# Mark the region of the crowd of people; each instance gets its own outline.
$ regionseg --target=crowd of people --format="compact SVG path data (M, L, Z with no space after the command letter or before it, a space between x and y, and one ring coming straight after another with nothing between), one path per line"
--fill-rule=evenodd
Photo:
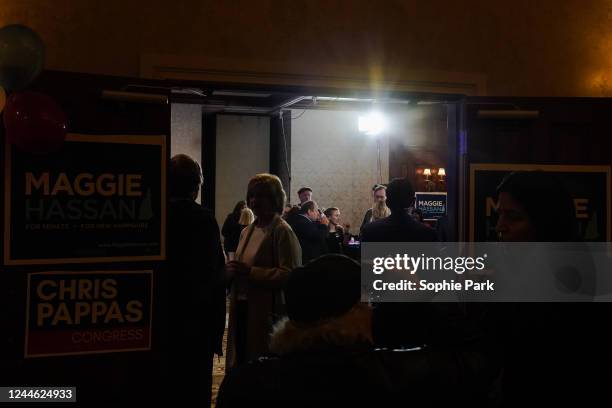
M333 206L322 209L313 198L313 190L309 187L301 187L297 192L300 203L296 205L286 204L282 216L291 227L299 240L302 251L302 264L328 253L345 254L349 255L349 242L355 241L360 242L363 236L365 227L369 224L389 217L392 213L387 200L387 190L389 186L384 184L375 184L372 188L372 205L365 213L357 234L351 234L350 224L342 223L340 208ZM411 217L426 228L431 229L424 221L421 210L414 208L412 203L406 207L407 211L402 210L401 213ZM410 185L408 191L412 191Z
M350 226L342 224L338 207L319 208L310 187L298 190L300 204L288 207L280 178L270 174L258 174L249 181L245 200L238 203L223 225L224 244L214 216L194 202L202 182L198 163L183 155L172 158L170 169L171 201L170 209L169 262L171 272L179 275L172 290L178 300L174 307L191 310L192 314L173 315L178 335L189 341L178 346L174 359L191 367L176 370L174 381L184 380L197 389L201 404L209 404L212 355L219 354L227 294L230 304L225 377L217 400L217 407L237 407L252 403L263 406L392 405L399 399L412 406L516 406L581 401L594 397L602 378L595 374L595 360L610 361L599 319L603 319L603 308L587 305L533 304L388 303L370 304L361 302L360 263L342 254L350 236ZM572 200L549 174L520 172L509 175L498 188L499 207L498 236L502 241L577 241ZM438 242L440 235L418 219L418 212L413 214L414 190L407 179L393 179L387 185L377 184L372 189L373 206L366 212L358 237L363 242ZM535 203L552 202L556 210Z

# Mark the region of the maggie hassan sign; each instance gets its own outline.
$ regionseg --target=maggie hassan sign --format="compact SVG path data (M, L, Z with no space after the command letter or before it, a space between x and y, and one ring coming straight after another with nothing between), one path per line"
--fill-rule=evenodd
M506 175L514 171L541 171L554 173L562 183L574 201L575 213L582 239L587 242L601 242L610 241L612 229L611 217L610 166L517 164L471 164L469 181L470 241L480 242L489 241L496 241L495 228L497 221L496 208L497 210L496 189Z
M164 136L101 136L72 134L68 136L61 151L46 155L31 155L7 145L5 160L5 234L4 263L9 265L128 261L148 261L165 259L165 204L166 150Z

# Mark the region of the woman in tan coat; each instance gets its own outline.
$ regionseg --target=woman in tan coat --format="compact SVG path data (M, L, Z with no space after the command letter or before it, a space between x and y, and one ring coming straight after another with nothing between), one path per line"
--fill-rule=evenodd
M269 174L258 174L248 183L247 203L256 216L256 221L242 231L236 254L236 260L226 264L226 273L231 284L230 307L226 369L231 369L238 365L260 356L268 351L269 337L273 323L284 315L284 302L282 290L289 272L301 263L301 250L299 242L292 229L280 216L283 210L286 196L279 178Z

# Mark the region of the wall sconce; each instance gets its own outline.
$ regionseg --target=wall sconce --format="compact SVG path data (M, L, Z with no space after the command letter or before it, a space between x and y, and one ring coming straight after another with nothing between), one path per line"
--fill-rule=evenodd
M444 181L444 177L446 176L444 168L439 168L438 173L437 172L440 181Z
M432 174L432 172L430 168L426 168L423 170L423 174L425 177L425 190L428 191L433 191L434 189L434 182L429 178Z
M441 168L417 168L416 171L417 176L423 176L424 180L424 191L437 191L438 187L444 188L443 184L445 181L446 171L445 173L445 168L439 167Z

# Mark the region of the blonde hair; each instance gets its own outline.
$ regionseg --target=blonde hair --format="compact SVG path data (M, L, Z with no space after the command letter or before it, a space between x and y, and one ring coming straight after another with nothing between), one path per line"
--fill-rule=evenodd
M268 192L273 202L275 212L282 214L285 205L286 195L280 179L276 176L268 173L261 173L256 175L248 182L247 203L249 202L249 195L252 189L257 185L261 184L265 185Z
M247 207L246 207L241 210L240 217L238 223L241 225L247 226L254 222L254 215L251 209Z
M391 213L390 209L388 208L384 202L378 202L373 206L372 211L372 221L388 217Z

